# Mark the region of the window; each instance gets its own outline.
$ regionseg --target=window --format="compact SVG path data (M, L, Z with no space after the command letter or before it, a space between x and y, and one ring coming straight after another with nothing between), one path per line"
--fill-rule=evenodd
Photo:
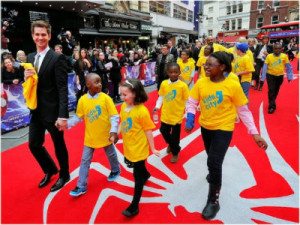
M278 24L279 22L279 16L278 15L274 15L273 17L272 15L272 24Z
M231 30L235 30L236 28L236 21L235 20L231 20Z
M189 22L193 22L193 11L189 10L188 11L188 20Z
M280 1L278 0L273 0L273 7L277 7L280 6Z
M187 15L186 8L179 6L175 4L174 3L173 13L173 17L176 18L184 20L187 20Z
M213 18L211 17L207 19L208 21L208 27L213 27Z
M258 0L258 9L263 9L264 7L264 0L260 0L259 2Z
M227 6L227 15L230 15L231 13L231 6L229 6L231 5Z
M208 36L213 36L213 30L208 30Z
M150 11L165 15L170 16L170 2L168 1L149 1L150 5Z
M229 23L230 23L228 19L226 22L225 20L224 29L228 31L229 29Z
M258 28L259 28L263 26L263 17L259 17L258 19L257 17L256 26Z
M237 22L237 28L238 30L242 29L242 19L238 19Z
M239 3L238 8L238 12L243 12L243 3Z
M95 26L94 17L92 16L86 16L83 18L84 24L84 28L95 28Z
M237 12L237 5L233 5L232 10L232 12L233 14Z
M208 9L209 13L213 13L213 7L209 7Z

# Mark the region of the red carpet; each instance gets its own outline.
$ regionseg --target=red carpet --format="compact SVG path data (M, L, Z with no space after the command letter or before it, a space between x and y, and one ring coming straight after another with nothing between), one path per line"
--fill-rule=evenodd
M85 195L75 198L70 197L69 193L76 185L82 150L83 140L83 123L70 130L66 131L65 135L69 153L72 180L61 190L56 193L49 194L49 189L57 178L56 176L46 188L40 189L37 186L43 175L41 170L31 155L26 143L2 153L2 207L1 223L8 223L119 223L170 223L174 224L189 223L195 224L208 223L201 218L201 212L205 204L208 186L205 177L207 173L206 164L206 156L198 127L194 128L194 133L187 135L182 128L181 139L182 149L178 163L174 165L169 162L170 156L166 156L165 151L166 145L157 130L155 134L156 149L162 150L162 157L158 158L152 155L149 159L147 165L152 176L146 186L140 205L140 213L134 218L129 219L121 215L121 211L126 208L132 198L133 190L133 182L132 171L123 166L121 176L116 182L108 182L106 178L109 172L108 162L103 150L96 150L88 182L88 191ZM299 110L299 84L297 79L290 84L285 79L279 94L277 102L278 107L275 113L271 115L267 114L267 84L262 92L250 90L250 107L254 115L257 126L270 146L266 152L258 148L242 123L237 124L232 142L224 161L223 174L223 184L220 200L221 209L216 218L209 223L263 223L269 224L284 223L299 223ZM147 105L152 110L156 99L157 92L152 92ZM54 151L49 135L47 135L46 146L52 155ZM123 164L122 151L122 144L118 142L119 159Z

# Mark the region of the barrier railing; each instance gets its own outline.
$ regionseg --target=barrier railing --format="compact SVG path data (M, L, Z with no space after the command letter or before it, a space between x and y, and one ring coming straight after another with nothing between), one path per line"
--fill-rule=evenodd
M1 84L1 133L4 133L24 127L28 125L30 120L30 113L28 109L25 104L24 98L22 92L23 92L23 88L21 84L16 85L14 84L11 85ZM155 83L155 62L152 62L134 66L122 67L121 72L123 80L127 78L137 78L141 80L144 86L148 86ZM75 73L68 73L68 105L69 111L74 110L76 105L76 91L77 89L76 84Z

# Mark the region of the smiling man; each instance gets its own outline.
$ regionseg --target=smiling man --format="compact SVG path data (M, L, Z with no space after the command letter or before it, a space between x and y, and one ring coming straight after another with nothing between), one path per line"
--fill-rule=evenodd
M59 173L59 178L49 191L56 191L63 187L66 182L70 180L69 169L68 154L64 138L64 133L57 128L66 126L68 116L68 99L67 76L67 66L62 54L59 55L49 48L49 42L51 38L51 27L49 23L45 21L39 20L33 22L31 26L31 31L33 40L36 46L37 51L28 55L28 62L33 64L38 75L37 94L37 108L31 111L31 118L29 128L29 146L30 150L42 169L45 175L38 186L41 188L47 185L50 181L52 176L58 173L58 168L44 146L45 134L46 129L50 133L55 149L55 154L59 163L60 168ZM26 69L24 73L25 75L25 80L35 73L34 69Z

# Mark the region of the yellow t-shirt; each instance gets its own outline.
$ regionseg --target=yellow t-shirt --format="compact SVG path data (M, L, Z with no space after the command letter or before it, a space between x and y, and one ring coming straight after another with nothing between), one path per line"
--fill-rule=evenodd
M232 66L234 66L235 61L238 56L239 58L238 54L237 56L236 47L234 46L230 48L229 47L228 52L233 54L234 55L234 59L232 63ZM248 49L246 52L246 54L249 58L251 62L253 65L254 67L254 60L252 51Z
M255 70L253 64L249 58L249 56L245 54L246 55L240 56L239 56L235 59L233 68L233 72L236 73L247 71L249 71L249 73L241 75L241 82L251 82L252 76L252 72L256 71Z
M152 120L151 120L149 112L147 108L142 104L137 105L133 106L130 110L127 110L127 104L123 103L121 107L120 117L121 119L121 130L123 141L124 155L129 161L134 162L145 160L149 155L149 144L146 136L145 131L154 129L156 127Z
M204 70L204 65L206 62L208 57L202 56L204 57L199 58L197 62L197 66L199 67L200 75L199 73L199 78L204 77L206 77L205 68Z
M179 80L175 82L171 82L170 80L164 80L161 84L158 95L163 97L163 101L161 113L161 121L167 124L173 125L181 123L183 118L185 109L185 105L189 95L189 91L188 87L183 81Z
M277 76L284 75L285 68L285 64L289 63L289 60L287 55L282 53L281 52L279 56L274 56L276 55L272 54L267 55L265 62L268 66L267 73L272 75Z
M188 85L191 79L191 75L192 73L195 69L195 62L193 58L189 58L187 62L185 64L180 57L179 59L178 57L177 62L180 67L181 74L180 75L183 81Z
M227 77L234 80L235 81L239 83L240 82L238 77L235 73L231 72L230 72Z
M199 118L199 122L201 126L207 129L212 130L218 130L233 131L237 112L236 107L242 106L248 103L248 101L239 83L230 78L226 78L222 81L217 83L212 82L209 77L199 79L190 92L190 96L194 99L200 102L201 114Z
M83 95L79 100L76 112L76 114L79 118L83 118L85 122L85 128L84 145L93 148L101 148L110 145L111 143L109 140L111 125L110 121L110 117L114 115L118 115L117 110L111 98L107 94L100 92L97 98L89 98L87 94Z

